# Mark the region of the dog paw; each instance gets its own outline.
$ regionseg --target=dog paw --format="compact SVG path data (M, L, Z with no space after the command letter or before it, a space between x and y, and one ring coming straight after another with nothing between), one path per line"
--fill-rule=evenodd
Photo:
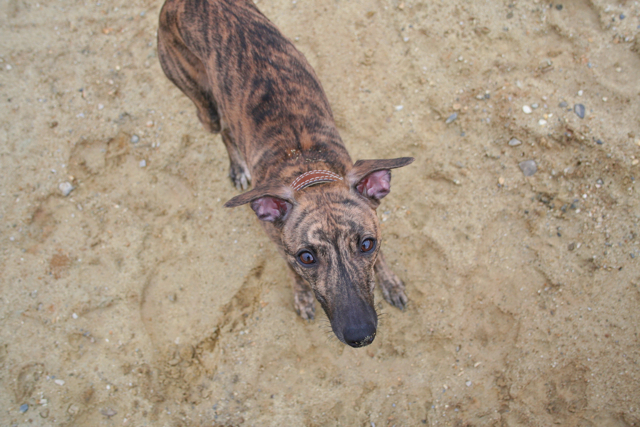
M251 181L251 177L248 171L242 166L238 164L232 164L230 167L229 176L236 189L241 190L247 190Z
M408 302L408 299L405 293L405 285L395 274L391 274L383 280L380 280L380 285L384 298L389 304L402 310L405 309Z
M294 296L294 307L299 316L303 319L308 320L313 320L315 317L315 299L312 292L301 291L303 292L296 292Z

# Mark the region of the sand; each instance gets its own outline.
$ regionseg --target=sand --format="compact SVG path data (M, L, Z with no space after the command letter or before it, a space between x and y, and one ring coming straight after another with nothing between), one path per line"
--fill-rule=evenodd
M477 1L260 0L257 5L306 55L324 85L343 139L354 159L416 156L415 164L394 172L392 191L379 208L387 259L406 284L410 303L404 313L388 305L376 290L376 302L384 314L374 344L360 349L347 348L334 337L323 312L309 324L296 316L287 268L249 208L225 209L223 203L238 193L227 178L228 160L219 136L205 133L189 100L165 78L158 63L155 37L161 1L1 0L0 13L0 424L7 426L551 426L640 426L640 226L640 78L639 3L575 0L562 3ZM526 177L519 164L534 161L536 173Z

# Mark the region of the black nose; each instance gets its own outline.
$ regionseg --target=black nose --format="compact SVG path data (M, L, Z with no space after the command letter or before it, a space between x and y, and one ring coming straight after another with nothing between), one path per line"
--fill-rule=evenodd
M372 343L375 337L376 333L376 329L375 325L371 324L366 324L362 325L358 325L350 326L346 327L343 333L343 337L346 343L350 346L356 348L366 346Z

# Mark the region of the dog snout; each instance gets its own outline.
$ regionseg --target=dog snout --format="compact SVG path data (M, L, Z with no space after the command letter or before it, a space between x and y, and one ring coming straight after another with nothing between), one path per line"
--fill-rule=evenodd
M369 322L359 324L346 326L343 332L344 341L350 346L356 348L366 346L372 343L376 335L376 325Z

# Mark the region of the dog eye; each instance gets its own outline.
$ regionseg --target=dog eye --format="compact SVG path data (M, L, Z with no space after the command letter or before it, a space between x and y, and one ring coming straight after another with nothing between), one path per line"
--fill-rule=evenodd
M309 252L308 251L304 251L298 254L298 258L302 264L306 265L310 265L315 263L315 259L313 255Z
M375 245L375 240L372 238L368 238L364 240L363 240L360 245L361 252L365 253L370 251L374 249Z

